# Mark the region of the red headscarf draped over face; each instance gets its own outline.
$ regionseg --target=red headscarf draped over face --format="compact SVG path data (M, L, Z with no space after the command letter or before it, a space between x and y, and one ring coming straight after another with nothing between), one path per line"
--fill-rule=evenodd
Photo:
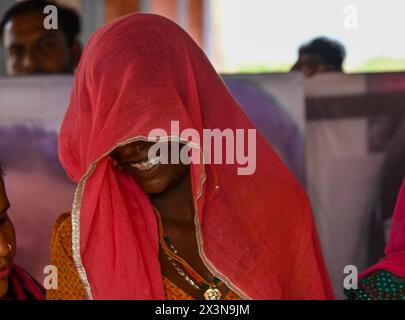
M80 276L90 299L164 299L161 270L158 259L158 237L156 220L148 197L130 177L114 169L109 153L118 146L146 137L151 129L160 128L169 133L171 120L179 121L181 131L186 128L196 129L202 137L202 129L254 129L254 126L241 110L204 54L187 33L174 23L160 16L148 14L131 14L102 27L91 38L85 50L78 68L69 106L61 130L59 150L61 161L70 178L78 183L72 211L72 240L74 260ZM329 281L322 258L307 196L301 187L258 132L256 146L256 172L252 175L237 175L238 164L191 165L191 182L195 202L197 233L200 255L207 267L245 299L322 299L332 297Z
M405 278L405 180L404 180L399 194L391 225L389 239L385 251L386 257L379 262L360 274L359 277L364 277L377 270L385 270L395 274L396 275Z

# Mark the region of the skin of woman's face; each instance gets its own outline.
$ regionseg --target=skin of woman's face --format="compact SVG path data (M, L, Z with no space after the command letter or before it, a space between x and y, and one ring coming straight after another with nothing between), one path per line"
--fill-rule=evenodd
M4 296L7 293L9 284L9 277L13 262L14 261L16 244L15 233L13 225L7 213L7 211L10 205L6 194L3 182L0 177L0 298ZM10 251L9 244L12 246Z
M148 160L148 151L156 142L137 141L118 148L111 154L111 156L123 170L134 178L134 179L145 192L149 194L159 194L167 190L171 186L181 179L186 173L189 166L181 163L177 164L165 164L159 163L152 165ZM169 163L171 158L171 144L178 143L173 141L168 144L168 155ZM179 149L184 146L182 143Z

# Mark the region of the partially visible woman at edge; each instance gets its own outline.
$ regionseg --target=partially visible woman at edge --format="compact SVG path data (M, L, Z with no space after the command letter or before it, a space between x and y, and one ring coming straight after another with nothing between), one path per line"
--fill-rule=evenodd
M356 289L345 290L346 297L351 300L405 300L405 180L403 180L402 186L398 197L391 225L389 239L385 251L386 257L376 264L364 271L359 275L358 288Z
M14 227L7 212L10 208L10 204L6 193L3 178L3 170L0 163L0 300L43 300L45 297L45 291L34 278L33 278L23 270L13 263L16 251L16 241Z
M180 132L187 128L195 129L202 138L202 129L234 130L255 128L239 107L202 51L185 31L168 19L155 15L138 13L123 17L102 27L91 37L78 68L69 106L62 125L59 143L60 160L70 178L78 184L71 213L65 213L58 220L54 228L51 247L51 261L59 270L58 289L47 292L48 299L328 299L333 297L306 193L258 132L256 136L256 171L251 175L237 175L238 164L166 164L148 158L148 151L157 139L147 139L151 130L157 128L167 131L168 136L161 135L160 141L169 140L172 146L184 146L186 139L177 133L171 133L171 121L178 121Z

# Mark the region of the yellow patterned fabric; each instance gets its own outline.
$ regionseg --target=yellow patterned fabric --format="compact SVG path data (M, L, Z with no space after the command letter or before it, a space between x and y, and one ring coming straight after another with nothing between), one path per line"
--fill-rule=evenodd
M53 289L47 290L46 296L47 300L83 300L87 298L83 287L73 261L71 240L72 241L71 217L70 213L63 213L57 220L52 230L51 245L51 264L57 267L58 273L58 289Z
M58 271L58 289L54 290L48 290L46 294L47 300L83 300L87 298L86 294L74 264L72 254L72 240L71 217L70 213L63 213L57 220L52 230L51 247L51 264L57 267ZM169 300L196 300L195 299L178 287L167 278L163 276L163 282L165 290L166 299ZM224 300L240 300L241 298L230 290L224 297Z

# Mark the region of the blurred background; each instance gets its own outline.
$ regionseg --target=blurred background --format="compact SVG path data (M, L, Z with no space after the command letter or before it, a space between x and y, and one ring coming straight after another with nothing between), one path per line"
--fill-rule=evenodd
M405 28L405 2L396 0L374 1L361 0L341 1L308 0L304 1L288 0L58 0L56 2L75 8L82 16L82 27L81 38L83 45L91 33L103 24L121 16L133 12L150 12L160 14L173 20L185 28L204 49L218 71L223 73L246 72L285 72L289 70L297 58L297 50L300 45L318 36L327 36L340 42L346 47L347 57L344 66L345 72L376 72L405 70L405 41L402 41L402 32ZM344 27L349 13L357 13L356 29ZM16 1L14 0L1 0L0 5L0 15Z

